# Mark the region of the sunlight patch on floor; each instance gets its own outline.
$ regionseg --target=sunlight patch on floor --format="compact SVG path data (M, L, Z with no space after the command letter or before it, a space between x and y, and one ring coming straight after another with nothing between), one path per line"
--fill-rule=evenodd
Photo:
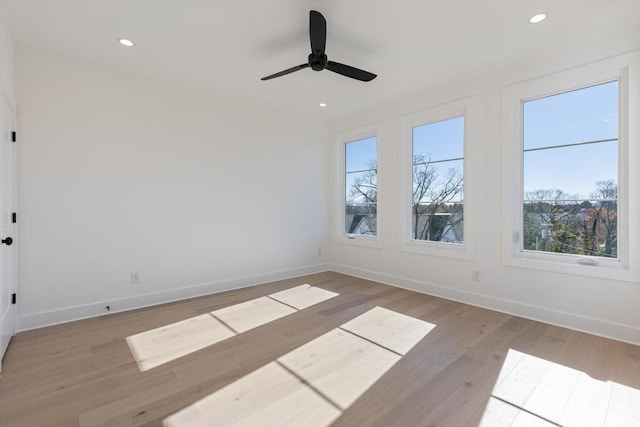
M343 410L349 407L365 391L369 388L389 369L402 357L386 349L341 329L337 328L302 346L279 359L280 364L307 382L327 399Z
M307 285L303 285L268 295L273 299L293 307L299 310L306 308L334 297L340 294L320 288Z
M291 314L298 310L267 297L259 298L211 312L214 317L222 321L237 333L241 333L263 325Z
M349 331L397 353L404 355L436 325L380 307L375 308L360 316L344 324L341 329Z
M249 427L277 425L304 426L326 425L339 416L340 411L304 384L295 376L274 361L253 372L232 384L168 417L164 422L164 426L170 427L187 426L191 427L230 426L245 426Z
M181 357L233 336L237 335L218 320L209 314L205 314L164 326L135 335L127 337L127 342L132 353L138 364L140 370L145 371Z
M353 320L301 346L276 360L210 395L175 413L164 420L164 427L225 425L246 426L273 426L277 425L306 426L327 426L373 385L432 329L435 325L379 307L377 307ZM397 352L393 348L400 348L404 353Z
M305 284L293 288L214 311L127 337L127 343L141 371L146 371L212 345L239 334L271 322L303 309L335 297L340 294Z
M640 426L640 390L629 387L610 381L597 380L578 370L510 349L508 353L481 421L480 426L486 427L539 425L544 426L609 426L613 427L632 426Z

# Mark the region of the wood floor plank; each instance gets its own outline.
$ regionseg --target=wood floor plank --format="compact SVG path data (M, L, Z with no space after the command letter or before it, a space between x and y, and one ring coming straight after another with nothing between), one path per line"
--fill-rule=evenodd
M440 426L444 425L451 426L462 426L471 421L473 416L480 410L484 410L487 405L489 396L493 388L501 365L504 357L497 357L485 358L475 358L475 360L485 362L463 383L459 383L457 389L451 393L440 405L428 413L424 419L420 423L421 425ZM479 421L473 419L473 424L477 425ZM501 356L505 355L506 351L502 350Z
M551 426L550 421L569 425L640 426L640 347L336 273L325 272L128 312L113 314L21 333L14 337L5 356L0 381L0 423L3 427L66 426L152 426L183 425L189 417L199 417L203 425L225 425L224 419L247 425L269 425L269 420L309 425L361 426L368 425L431 426ZM252 325L219 342L203 343L143 372L127 344L127 338L215 312L230 313L237 325ZM270 312L266 303L256 316L233 308L275 294L290 308L284 316ZM198 340L198 336L182 329L174 338L178 344ZM337 330L346 335L344 339L313 341ZM323 393L343 403L327 406ZM392 355L390 361L382 363L376 352ZM224 418L212 419L223 407L229 409ZM362 378L360 389L348 384ZM251 400L235 401L237 397L251 395ZM393 320L374 314L387 313Z

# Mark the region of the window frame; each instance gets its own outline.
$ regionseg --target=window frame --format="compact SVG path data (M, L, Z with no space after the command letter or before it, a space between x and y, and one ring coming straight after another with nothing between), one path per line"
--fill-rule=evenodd
M403 154L401 158L402 183L403 187L401 201L400 247L401 251L426 255L469 260L473 259L473 238L474 234L473 219L473 190L471 166L471 134L469 130L473 128L475 105L473 97L463 99L435 106L405 115L400 120ZM463 227L464 239L463 243L455 243L413 239L412 229L413 211L413 128L463 116L464 121L463 130L463 185L464 223Z
M381 161L381 127L380 123L370 124L339 133L336 142L336 159L338 167L339 176L336 182L336 188L334 192L336 195L336 211L334 229L334 241L338 243L376 248L381 248L381 202L382 198ZM345 229L346 175L346 144L358 141L372 137L376 137L376 162L377 166L376 175L377 188L376 203L376 235L348 234Z
M503 265L627 281L638 281L640 275L637 266L630 263L631 255L638 251L629 234L636 226L629 214L631 204L637 204L639 200L632 200L629 190L630 171L629 166L634 161L629 157L630 108L630 79L637 83L639 79L631 73L629 56L623 56L542 77L503 88L502 95L502 259ZM618 175L617 240L618 246L616 259L601 257L527 250L523 250L523 226L522 222L524 193L523 184L524 161L523 154L523 108L524 102L618 80ZM633 71L637 76L638 70L637 65Z

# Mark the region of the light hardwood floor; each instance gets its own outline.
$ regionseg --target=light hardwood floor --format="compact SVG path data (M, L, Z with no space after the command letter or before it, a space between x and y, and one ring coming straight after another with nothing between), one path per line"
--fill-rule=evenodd
M155 307L116 314L21 333L14 337L4 358L0 389L0 426L133 426L257 425L414 426L534 426L573 425L640 426L640 347L335 273L327 272Z

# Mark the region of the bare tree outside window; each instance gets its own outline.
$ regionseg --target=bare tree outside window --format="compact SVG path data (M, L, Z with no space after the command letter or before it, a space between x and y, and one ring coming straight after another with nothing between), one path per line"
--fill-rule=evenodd
M377 181L377 137L370 137L345 144L345 218L345 233L352 235L362 235L377 236L377 198L378 194Z
M463 203L459 200L463 190L463 175L459 167L452 167L445 170L438 168L427 158L422 154L415 154L413 158L413 183L412 206L412 239L419 240L442 241L460 242L464 239L462 233L463 213Z
M618 191L614 180L596 181L596 189L590 193L590 199L581 199L577 196L568 194L559 189L549 190L538 190L526 192L523 207L523 248L527 250L617 258L617 217Z
M441 175L438 168L425 159L423 155L415 155L414 159L413 174L413 199L412 203L413 221L413 239L422 240L441 241L445 238L462 240L463 203L459 200L463 190L463 177L461 171L456 167L449 168ZM356 222L368 221L371 225L377 202L377 163L372 160L368 160L368 170L362 172L353 181L347 193L349 198L348 217L355 218ZM355 220L351 219L349 223L353 224Z
M356 234L375 235L377 230L377 162L371 159L366 162L368 168L356 176L347 191L346 225L348 234Z
M601 201L595 208L596 214L594 218L599 222L595 227L597 235L599 230L602 234L603 243L598 244L598 250L603 249L603 256L617 257L617 233L618 225L617 221L618 199L618 189L614 180L596 181L596 190L591 195L591 197Z

